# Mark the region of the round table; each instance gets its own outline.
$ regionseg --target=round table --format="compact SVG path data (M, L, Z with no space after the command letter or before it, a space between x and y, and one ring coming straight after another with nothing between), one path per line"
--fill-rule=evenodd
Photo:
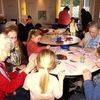
M63 45L73 45L79 43L80 39L79 38L75 36L61 35L60 34L62 41L61 42L57 42L57 35L45 35L40 39L42 40L38 43L49 45L58 46L65 44Z
M94 72L100 69L96 66L96 65L95 63L97 59L94 53L93 52L89 52L85 51L81 48L73 49L75 48L73 47L70 48L74 48L69 51L60 49L59 49L59 47L54 47L50 48L56 53L58 54L62 54L66 56L68 58L64 60L57 60L57 67L53 70L49 73L51 73L57 75L59 72L64 70L67 77L68 76L74 76L81 75L83 74L83 70L88 69L92 72ZM81 57L84 55L85 59L84 57L84 61L81 61Z

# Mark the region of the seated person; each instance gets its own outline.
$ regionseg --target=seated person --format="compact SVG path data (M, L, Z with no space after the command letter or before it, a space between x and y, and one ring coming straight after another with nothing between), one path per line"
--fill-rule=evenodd
M28 56L29 56L33 53L38 53L44 49L49 49L50 48L49 44L48 46L38 46L38 42L39 42L42 36L40 31L38 30L30 30L27 42L27 46Z
M13 92L21 86L22 86L23 83L27 74L32 70L34 69L34 62L32 65L31 63L26 66L28 67L26 67L19 72L15 71L17 72L11 72L9 73L6 69L5 63L6 59L10 56L10 52L13 48L13 44L14 45L9 37L3 33L4 34L0 34L0 100L4 100L5 96L12 94L13 94Z
M99 95L100 89L100 74L98 73L95 77L94 75L93 80L95 80L95 84L96 83L94 87L94 82L92 82L92 76L90 71L89 70L85 70L83 73L84 83L84 88L86 99L87 100L100 100L100 93ZM97 50L96 54L98 59L96 63L97 67L99 67L100 69L100 45L97 49Z
M100 23L95 22L91 22L89 25L89 33L87 33L85 34L85 38L83 38L83 39L79 44L79 46L86 48L97 48L97 46L100 42Z
M57 99L61 97L63 93L63 80L65 76L65 75L64 71L59 72L58 75L58 79L54 76L49 73L52 70L56 67L56 57L53 51L51 51L47 49L46 49L42 51L37 55L37 56L35 60L36 64L37 71L36 73L32 72L34 73L31 72L27 77L25 80L23 87L27 90L30 90L30 99L33 100L55 100L56 97Z
M27 64L26 58L24 54L23 55L22 46L20 42L17 37L18 33L18 29L16 25L9 25L9 26L5 28L5 32L4 32L10 39L11 37L12 42L13 40L14 46L14 47L11 53L11 55L7 60L7 65L11 65L9 66L11 67L8 66L8 71L12 71L13 66L18 66L22 64L25 64L23 65Z
M46 29L43 29L41 24L39 23L38 22L35 26L35 29L37 29L41 31L41 33L46 33L50 30Z

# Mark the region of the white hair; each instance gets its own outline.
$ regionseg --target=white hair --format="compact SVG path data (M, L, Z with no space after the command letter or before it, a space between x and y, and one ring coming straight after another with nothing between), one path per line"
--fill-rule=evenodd
M14 45L12 41L8 36L3 33L1 33L0 36L0 50L4 50L9 49L10 50L14 48Z

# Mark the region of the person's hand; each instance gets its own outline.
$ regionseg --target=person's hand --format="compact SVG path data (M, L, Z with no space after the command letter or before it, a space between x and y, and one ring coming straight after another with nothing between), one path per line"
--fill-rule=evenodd
M83 49L87 52L93 52L94 51L95 53L95 48L85 48Z
M63 80L65 76L65 70L63 70L58 73L58 78L59 80Z
M83 72L83 76L84 80L91 80L92 78L91 72L87 69L86 68Z
M22 69L23 69L27 66L25 65L19 65L21 66L17 66L17 68Z
M35 66L36 68L35 64L35 60L34 60L30 62L29 62L26 68L25 67L23 71L27 74L33 70L36 69Z
M26 42L24 42L23 43L26 47Z
M46 48L49 49L50 47L50 45L47 45Z
M96 65L99 69L100 67L100 62L96 62Z

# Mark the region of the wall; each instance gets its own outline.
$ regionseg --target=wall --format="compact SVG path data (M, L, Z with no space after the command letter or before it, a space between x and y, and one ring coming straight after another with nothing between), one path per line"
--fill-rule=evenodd
M4 15L3 8L3 4L2 0L0 0L0 16L3 16Z
M45 23L51 23L51 24L55 22L56 14L56 0L26 0L26 3L27 15L31 15L33 19L33 22L34 24L39 22L39 23L43 24L42 23L44 24ZM21 15L21 11L20 10L22 9L18 9L21 7L18 7L22 5L18 3L21 3L22 0L9 0L9 3L8 0L1 0L0 0L0 14L2 13L7 19L8 20L13 19L11 18L15 18L19 19ZM98 20L99 15L100 11L100 0L89 0L91 1L90 6L90 11L94 20ZM40 11L40 15L39 17L38 11ZM2 5L1 2L1 1L2 1ZM3 13L4 10L4 15ZM84 0L80 0L82 1ZM46 10L46 14L45 12Z
M55 22L56 14L56 0L26 0L27 14L32 16L33 19L33 23L38 23L38 22L42 24L47 23L54 23ZM39 14L40 12L40 16Z
M100 7L100 0L91 0L90 7L90 11L92 15L93 19L93 20L98 21L100 18L99 19Z
M95 0L95 4L94 15L94 20L98 21L99 18L100 20L99 16L100 10L100 0Z
M18 15L19 17L18 12L18 0L3 0L4 8L4 14L7 19L7 20L14 19L18 19Z
M2 14L2 11L1 0L0 1L0 14Z

